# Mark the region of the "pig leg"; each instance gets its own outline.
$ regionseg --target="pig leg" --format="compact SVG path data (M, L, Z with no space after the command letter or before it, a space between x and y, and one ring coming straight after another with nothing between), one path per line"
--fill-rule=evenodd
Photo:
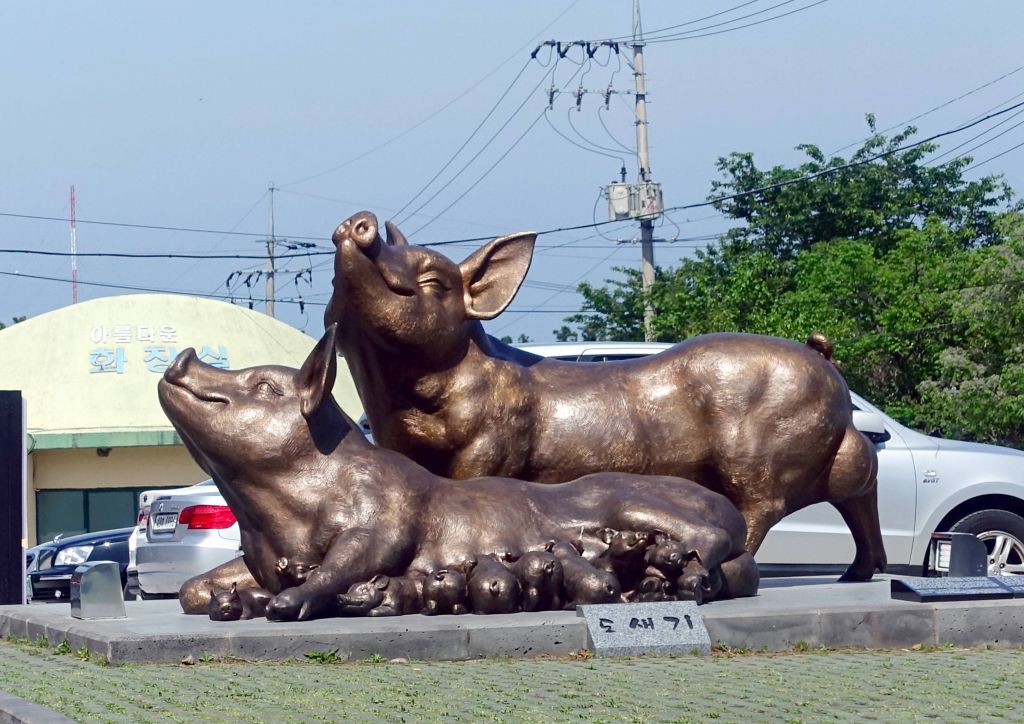
M181 587L179 593L179 602L185 614L208 614L211 589L222 590L229 590L234 582L238 588L254 588L259 586L246 565L243 557L237 557L206 572L187 580Z
M311 573L303 584L281 591L267 606L267 619L280 621L304 620L331 609L338 593L346 592L353 583L370 580L375 575L393 568L390 551L394 550L383 537L365 528L345 530L335 537L319 568Z
M833 503L850 529L856 546L856 554L854 560L839 580L846 582L869 581L875 571L884 572L887 562L878 520L877 505L877 491L873 488L869 493L863 496Z
M738 556L723 562L720 567L722 582L721 589L714 598L721 599L752 596L757 594L759 579L759 570L752 556L745 552Z
M777 500L759 500L749 504L740 499L736 504L746 523L746 533L744 550L754 556L773 525L783 518L790 512L782 502Z
M843 581L869 581L875 571L884 572L887 562L877 514L877 456L871 443L856 429L849 427L833 462L827 483L829 499L840 513L852 533L856 546L856 554L853 562L839 580Z

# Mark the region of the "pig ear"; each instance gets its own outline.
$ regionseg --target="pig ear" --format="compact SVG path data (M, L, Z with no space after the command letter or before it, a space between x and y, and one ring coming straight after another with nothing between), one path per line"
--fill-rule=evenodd
M332 324L327 329L326 333L316 345L301 367L297 377L297 385L301 411L304 417L308 419L317 413L326 398L330 396L335 382L337 370L337 355L335 349L336 324Z
M383 574L377 574L368 582L373 586L379 590L385 590L389 584L390 580L388 576Z
M390 221L385 221L386 239L386 244L394 246L404 246L409 244L405 236L398 230L397 226Z
M533 232L523 232L498 238L479 249L459 265L462 276L467 317L480 320L492 319L502 312L512 300L524 280L530 265L537 234Z

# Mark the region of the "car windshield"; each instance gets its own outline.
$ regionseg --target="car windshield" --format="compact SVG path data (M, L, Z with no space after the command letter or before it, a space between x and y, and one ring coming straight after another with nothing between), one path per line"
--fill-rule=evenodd
M45 548L40 551L38 555L35 567L36 570L43 570L52 568L54 556L56 552L55 549L49 548Z

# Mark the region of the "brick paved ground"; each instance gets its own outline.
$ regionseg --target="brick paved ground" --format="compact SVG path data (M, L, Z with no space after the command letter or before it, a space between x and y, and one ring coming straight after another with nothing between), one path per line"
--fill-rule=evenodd
M113 667L81 660L76 652L36 646L29 642L1 641L0 690L49 707L75 719L88 722L241 721L433 721L467 720L515 721L721 721L925 720L1018 720L1024 718L1024 701L1018 693L1024 677L1024 651L1017 649L862 652L796 652L784 654L720 654L703 658L579 659L498 660L442 663L320 663L309 661L276 663L200 662L190 666L140 665Z

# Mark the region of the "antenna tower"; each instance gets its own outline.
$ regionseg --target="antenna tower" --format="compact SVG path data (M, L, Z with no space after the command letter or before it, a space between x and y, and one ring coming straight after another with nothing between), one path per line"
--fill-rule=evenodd
M274 221L274 195L276 188L272 182L268 185L269 197L269 213L267 246L268 264L265 307L267 316L275 317L275 302L274 298L275 292L275 247L277 242L275 234Z
M71 263L72 295L72 304L77 304L78 299L77 278L77 250L76 227L76 202L75 187L72 183L70 187L70 241Z

